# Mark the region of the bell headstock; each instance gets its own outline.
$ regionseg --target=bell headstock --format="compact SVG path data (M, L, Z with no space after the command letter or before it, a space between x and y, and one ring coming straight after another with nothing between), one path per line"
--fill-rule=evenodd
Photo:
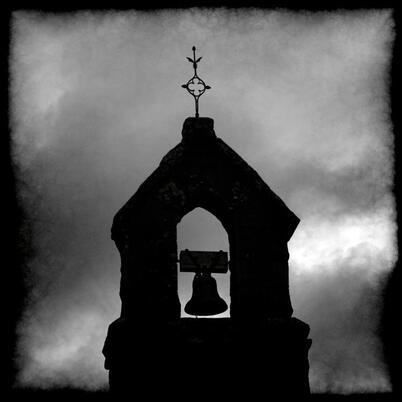
M180 252L179 260L181 272L198 272L221 273L226 273L228 270L228 253L221 250L219 251L191 251L187 249Z

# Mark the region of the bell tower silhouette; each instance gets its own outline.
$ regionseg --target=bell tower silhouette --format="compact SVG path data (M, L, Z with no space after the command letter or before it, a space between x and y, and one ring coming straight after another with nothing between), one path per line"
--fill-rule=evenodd
M120 297L122 302L121 316L110 324L103 351L111 392L146 392L153 397L184 397L196 389L198 394L208 396L212 385L216 396L309 394L308 364L308 351L311 345L308 325L294 317L289 292L287 243L298 225L299 219L240 156L215 134L213 119L199 116L199 97L209 88L197 74L197 60L193 46L193 59L187 58L194 66L194 75L184 86L195 99L196 116L187 118L183 125L181 142L165 155L157 168L140 186L135 193L115 215L112 227L112 235L121 257ZM176 226L187 213L198 207L204 208L218 218L228 235L231 259L228 265L226 253L184 250L178 255ZM230 318L181 318L177 284L177 265L180 261L180 269L195 272L193 289L199 288L195 304L188 307L190 314L208 316L226 308L214 293L211 272L230 272Z

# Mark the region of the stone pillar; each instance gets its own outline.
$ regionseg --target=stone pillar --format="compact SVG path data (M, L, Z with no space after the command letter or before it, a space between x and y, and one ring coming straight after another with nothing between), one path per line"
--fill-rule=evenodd
M228 318L218 319L206 319L184 318L179 321L162 327L139 327L129 320L119 319L110 326L108 336L103 351L106 358L105 367L109 370L111 391L118 394L122 393L126 396L138 396L145 392L148 398L176 398L181 394L191 399L194 395L210 400L219 397L234 398L240 395L247 396L249 401L264 398L294 395L299 397L310 393L308 375L308 351L312 342L308 337L309 329L308 325L294 318L288 319L273 319L257 323L249 322L247 326L237 324Z

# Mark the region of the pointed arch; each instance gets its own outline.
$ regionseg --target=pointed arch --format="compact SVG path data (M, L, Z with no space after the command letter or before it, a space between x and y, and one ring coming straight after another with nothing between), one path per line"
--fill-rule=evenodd
M187 249L192 250L217 251L222 250L228 253L230 261L229 242L228 234L219 220L212 214L203 208L197 207L184 216L177 226L178 253L183 250ZM184 306L190 299L192 295L192 285L194 273L181 272L178 266L178 293L181 305L181 317L189 316L184 311ZM224 274L212 274L217 282L218 293L226 302L230 307L230 270ZM229 315L229 310L223 313L212 317L224 317Z

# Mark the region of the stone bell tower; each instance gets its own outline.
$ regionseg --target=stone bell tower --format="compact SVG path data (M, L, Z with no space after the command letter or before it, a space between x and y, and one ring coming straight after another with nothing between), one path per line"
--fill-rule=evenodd
M251 167L221 139L216 136L212 118L198 117L198 98L208 87L196 74L195 47L194 49L195 76L184 86L196 99L196 117L189 117L184 121L181 141L163 157L158 167L143 183L114 217L112 235L121 257L121 274L120 295L122 303L121 316L110 325L103 350L111 391L136 393L142 390L153 396L185 396L187 392L207 393L211 386L222 396L287 394L305 395L309 393L308 373L309 325L293 317L289 292L287 243L298 225L299 220ZM181 318L177 284L177 225L184 216L197 207L205 208L220 221L228 234L230 251L230 318ZM205 86L197 92L192 89L197 79Z

